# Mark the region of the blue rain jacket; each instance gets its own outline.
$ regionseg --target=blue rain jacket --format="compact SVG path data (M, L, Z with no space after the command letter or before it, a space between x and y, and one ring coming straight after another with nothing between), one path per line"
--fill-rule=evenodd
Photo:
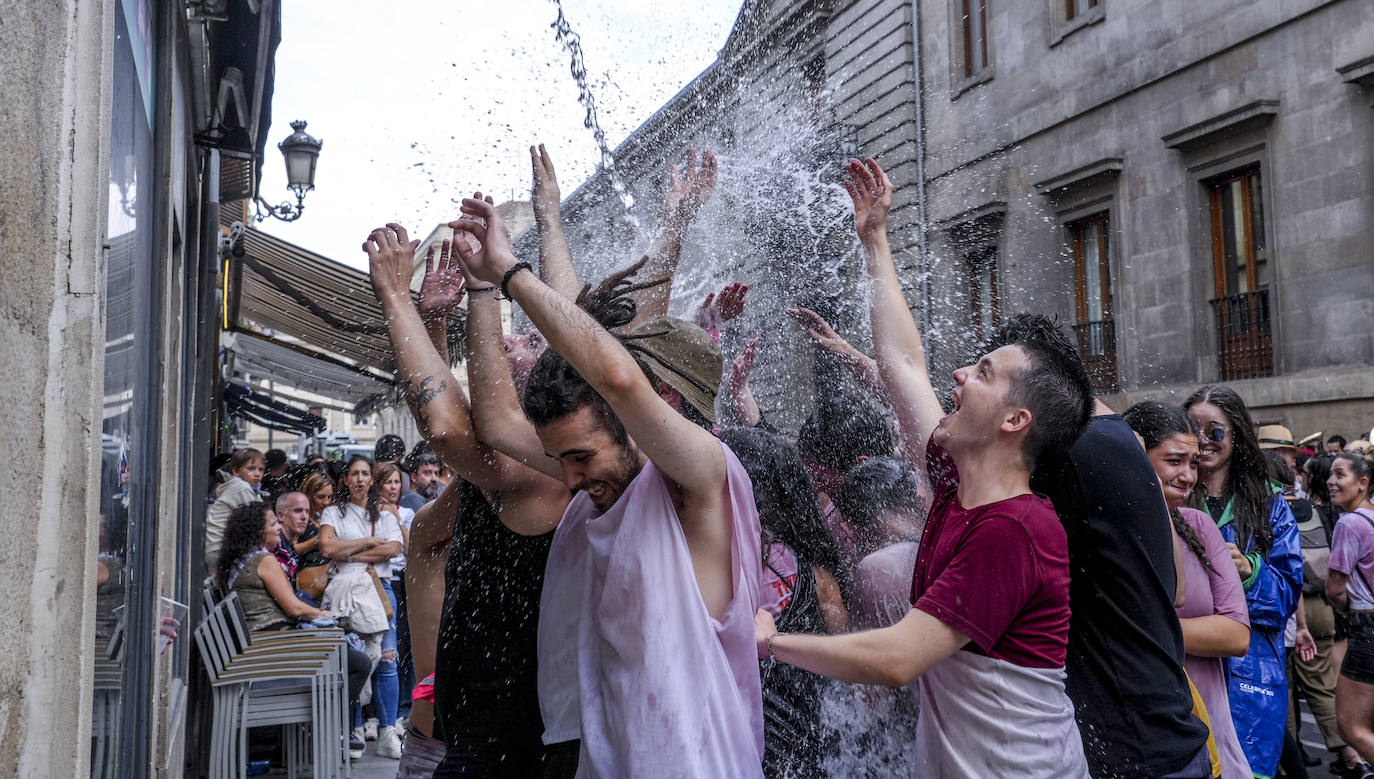
M1289 694L1286 678L1284 632L1288 620L1294 612L1302 590L1303 564L1296 522L1287 503L1279 493L1271 499L1270 521L1273 531L1273 544L1266 559L1255 551L1253 538L1245 552L1251 561L1253 573L1244 583L1251 629L1249 650L1244 657L1229 659L1228 689L1232 719L1243 751L1255 776L1267 779L1276 775L1286 725ZM1217 526L1228 543L1236 543L1236 532L1229 503Z

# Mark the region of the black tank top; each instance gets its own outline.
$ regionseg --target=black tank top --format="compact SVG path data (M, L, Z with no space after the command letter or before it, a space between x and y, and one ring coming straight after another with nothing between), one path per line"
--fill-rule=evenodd
M816 775L823 754L828 747L819 717L821 696L826 680L808 671L781 663L774 663L761 669L762 692L765 733L764 775L772 779L779 777L798 777ZM814 575L809 564L798 557L798 574L791 601L777 623L777 630L786 633L826 634L826 630Z
M553 533L525 537L506 528L478 488L464 480L445 572L445 593L436 654L436 723L447 746L472 739L495 738L506 744L538 744L543 729L538 706L536 634L543 577Z

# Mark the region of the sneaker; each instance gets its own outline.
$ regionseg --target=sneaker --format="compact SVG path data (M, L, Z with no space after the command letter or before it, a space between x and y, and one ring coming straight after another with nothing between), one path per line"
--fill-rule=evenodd
M409 716L398 716L395 727L398 734L403 734L407 731L409 722Z
M375 751L376 756L388 758L399 759L402 755L401 743L395 727L385 727L380 729Z
M349 757L353 760L358 760L362 758L364 754L366 745L363 735L363 728L359 727L352 730L350 734L349 747Z
M366 741L377 741L379 733L379 722L377 718L369 718L365 720L363 727L364 737Z

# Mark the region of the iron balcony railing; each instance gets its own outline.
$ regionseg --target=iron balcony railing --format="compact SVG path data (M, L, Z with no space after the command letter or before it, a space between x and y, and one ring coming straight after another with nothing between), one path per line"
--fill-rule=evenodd
M1273 345L1268 288L1263 286L1253 291L1221 296L1210 301L1215 313L1218 341L1218 378L1223 381L1273 376Z
M1082 359L1096 390L1100 392L1115 392L1119 390L1119 379L1117 366L1115 324L1112 318L1080 323L1073 326Z

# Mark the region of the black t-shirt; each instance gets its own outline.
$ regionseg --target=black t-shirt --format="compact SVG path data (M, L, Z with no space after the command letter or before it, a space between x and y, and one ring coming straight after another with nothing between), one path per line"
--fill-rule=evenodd
M1208 727L1192 715L1192 698L1183 666L1184 645L1173 601L1176 581L1168 513L1154 469L1131 429L1119 415L1097 416L1068 454L1037 466L1032 488L1050 496L1068 536L1071 571L1070 600L1071 613L1066 688L1072 700L1091 774L1095 777L1159 777L1182 769L1205 747Z

